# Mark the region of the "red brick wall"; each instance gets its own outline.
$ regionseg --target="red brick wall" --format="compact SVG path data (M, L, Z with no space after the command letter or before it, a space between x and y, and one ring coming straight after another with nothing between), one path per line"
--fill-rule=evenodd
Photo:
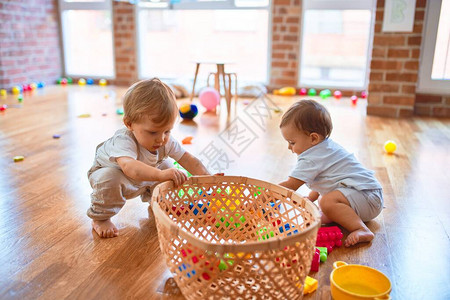
M270 85L278 87L283 86L296 86L298 81L298 71L299 55L300 35L301 13L301 0L273 0L272 13L272 45L271 62Z
M450 117L450 95L446 96L435 95L423 94L416 94L415 103L415 109L414 111L416 115L428 116L443 117Z
M57 0L18 0L12 1L4 0L0 0L0 88L9 88L15 85L20 85L36 81L43 81L47 83L52 83L61 75L62 69L60 46L59 28Z
M409 33L401 32L382 32L382 27L385 1L377 1L376 18L372 56L372 60L370 66L369 92L367 113L371 115L376 115L392 117L408 117L414 115L414 109L416 93L416 85L418 78L419 59L426 0L417 0L414 23L413 32Z
M116 79L110 82L117 85L123 85L127 86L138 80L137 65L137 58L136 31L136 23L134 11L134 5L127 2L119 2L113 1L114 46L115 56Z

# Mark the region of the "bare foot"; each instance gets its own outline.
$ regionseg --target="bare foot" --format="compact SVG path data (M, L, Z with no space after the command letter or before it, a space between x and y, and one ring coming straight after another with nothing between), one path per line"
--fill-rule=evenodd
M349 234L344 243L345 247L349 247L361 242L369 242L374 238L374 234L367 228L363 228L354 231Z
M110 238L117 237L118 235L118 230L114 224L112 223L110 219L106 220L93 220L92 222L92 226L96 233L102 238Z

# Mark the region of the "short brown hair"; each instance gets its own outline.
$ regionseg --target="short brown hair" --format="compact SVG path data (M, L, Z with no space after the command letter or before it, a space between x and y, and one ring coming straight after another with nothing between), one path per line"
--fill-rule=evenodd
M313 100L302 100L293 104L283 116L280 124L280 128L288 124L293 123L296 127L298 129L305 132L305 133L310 134L314 132L319 134L326 138L330 136L332 129L332 123L330 115L328 111L324 106L317 102Z
M151 118L151 120L157 124L166 124L170 122L175 121L178 115L178 109L174 93L170 87L157 78L151 78L153 79L143 80L132 85L127 91L124 96L123 107L124 105L124 119L128 123L139 122L143 117Z

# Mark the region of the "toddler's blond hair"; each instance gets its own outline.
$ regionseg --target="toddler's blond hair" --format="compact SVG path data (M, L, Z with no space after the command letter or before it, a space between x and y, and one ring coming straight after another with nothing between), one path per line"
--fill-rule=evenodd
M123 103L124 109L124 121L130 124L141 121L144 118L150 118L153 123L164 125L175 121L178 115L178 109L174 93L170 87L157 78L151 78L153 79L144 80L137 82L130 87L125 94Z

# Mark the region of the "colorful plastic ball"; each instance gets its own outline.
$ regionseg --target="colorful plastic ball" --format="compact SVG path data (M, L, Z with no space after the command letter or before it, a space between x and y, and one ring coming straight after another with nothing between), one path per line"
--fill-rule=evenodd
M358 98L356 95L352 95L354 96L351 96L350 101L351 99L352 104L355 105L357 104Z
M301 88L299 92L299 95L307 95L307 89L305 88Z
M68 82L66 78L62 78L60 84L63 85L67 85Z
M213 110L219 105L220 101L220 95L219 93L216 89L208 87L202 90L199 95L199 100L202 105L208 110L206 111L211 111Z
M37 88L43 88L45 85L45 83L41 81L37 83Z
M331 97L331 91L328 89L327 89L320 91L320 93L319 94L322 99L325 99L329 97L330 95Z
M22 89L24 92L27 91L31 91L31 89L30 85L24 84L22 87Z
M18 86L13 86L12 91L13 94L16 95L20 94L22 92L22 88Z
M6 96L7 94L7 90L5 89L1 89L0 92L0 96Z
M180 116L184 119L193 119L198 113L198 109L196 105L192 104L183 104L185 105L181 105L179 109Z
M336 99L340 99L342 96L342 95L341 91L337 90L333 93L334 98Z
M33 84L32 82L29 86L31 87L31 90L33 90L37 89L37 84L33 82Z
M6 111L6 110L8 106L5 104L1 105L0 106L0 111L2 112Z
M317 95L317 91L313 88L312 88L308 90L308 94L309 96L313 96Z
M94 80L92 78L88 78L86 81L87 84L90 85L94 84Z
M119 108L116 110L116 114L119 115L124 115L124 111L123 108Z
M361 98L366 99L367 97L367 92L366 91L362 91L361 94Z
M385 151L389 154L393 154L397 148L397 146L395 142L391 140L389 140L384 143L384 147Z
M70 84L74 83L73 82L73 79L70 77L67 78L67 83Z
M100 79L99 81L99 85L102 86L106 86L107 84L107 80L105 79Z
M78 81L78 85L82 86L86 85L86 80L84 78L80 78Z
M19 103L23 102L23 95L21 94L19 94L17 99Z

